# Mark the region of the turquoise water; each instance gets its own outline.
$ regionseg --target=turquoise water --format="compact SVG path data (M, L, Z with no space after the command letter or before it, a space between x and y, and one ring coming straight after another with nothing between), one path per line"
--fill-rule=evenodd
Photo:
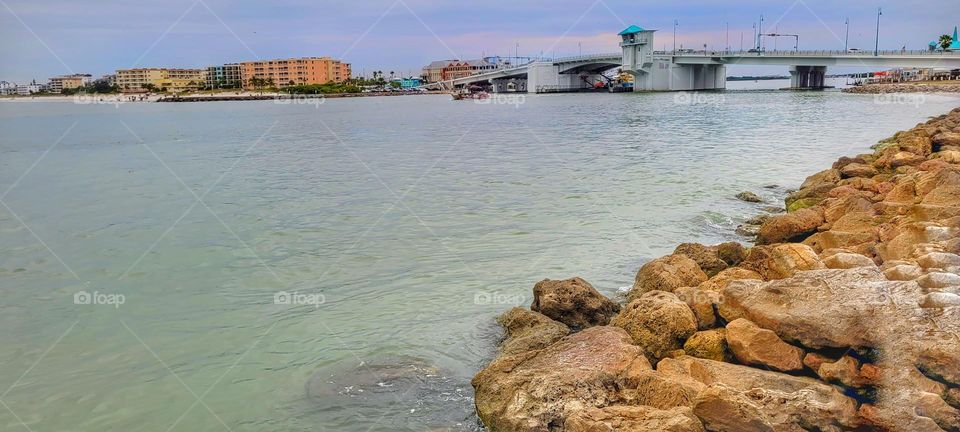
M529 96L483 104L450 101L448 95L328 100L319 105L261 102L95 105L49 102L0 102L0 278L3 296L0 306L0 429L27 431L367 431L475 429L469 379L491 356L500 333L492 317L514 304L529 304L532 285L542 278L584 277L609 296L631 283L636 269L647 259L670 252L678 242L742 240L732 230L760 208L733 198L741 190L755 191L775 203L784 191L841 156L864 152L871 143L959 105L956 97L888 100L829 92L732 91L704 94L614 94Z

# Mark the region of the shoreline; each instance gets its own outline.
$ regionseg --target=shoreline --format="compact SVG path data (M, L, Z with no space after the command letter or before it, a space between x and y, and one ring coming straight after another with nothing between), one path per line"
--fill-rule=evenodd
M508 333L496 357L472 379L478 418L493 432L562 430L568 432L622 430L721 431L760 430L956 430L960 424L960 107L873 145L874 152L839 158L829 169L810 175L784 202L788 212L759 220L755 245L682 243L672 254L649 261L639 269L624 305L606 297L581 278L540 281L534 287L531 308L513 308L496 319Z
M897 83L868 84L846 88L841 91L845 93L858 94L875 94L898 93L960 93L960 81L941 81L939 82Z
M73 102L79 104L112 104L135 103L164 102L191 102L224 101L269 100L294 100L327 99L366 97L379 97L444 94L441 92L429 91L427 92L381 92L359 93L311 94L297 94L258 92L222 93L205 94L195 93L176 97L172 95L160 94L98 94L58 95L20 96L0 96L0 102ZM143 100L129 100L143 96Z

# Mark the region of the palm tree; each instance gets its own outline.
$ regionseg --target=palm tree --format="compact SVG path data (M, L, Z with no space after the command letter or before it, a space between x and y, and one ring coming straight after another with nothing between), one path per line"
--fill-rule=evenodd
M953 42L952 37L951 35L946 34L939 36L939 44L942 50L947 50Z

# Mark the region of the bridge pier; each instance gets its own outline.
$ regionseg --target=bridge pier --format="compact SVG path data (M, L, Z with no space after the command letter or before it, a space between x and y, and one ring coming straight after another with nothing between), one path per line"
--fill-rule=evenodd
M497 78L488 80L491 85L493 93L526 93L527 91L528 80L525 78Z
M827 66L804 66L798 65L790 67L791 83L791 89L826 89L825 80Z

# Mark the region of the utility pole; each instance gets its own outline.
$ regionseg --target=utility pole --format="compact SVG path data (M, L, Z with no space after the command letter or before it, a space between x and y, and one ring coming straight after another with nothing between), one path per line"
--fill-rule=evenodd
M743 47L744 35L742 31L741 30L740 37L740 49L741 53L743 51Z
M756 49L758 45L758 38L757 31L757 27L756 23L753 23L753 29L754 33L753 40L754 48Z
M729 31L729 22L727 22L726 25L726 42L725 49L726 51L730 51Z
M673 39L673 52L675 55L677 49L676 38L678 24L678 20L676 19L674 20Z
M849 39L849 18L846 18L845 22L846 26L845 45L844 51L847 52L849 51L848 43Z
M757 48L758 50L762 51L763 46L762 45L762 26L764 19L763 15L761 13L758 31L758 35Z
M879 38L879 32L880 18L882 14L882 9L878 7L877 23L876 30L875 51L875 56L878 56Z

